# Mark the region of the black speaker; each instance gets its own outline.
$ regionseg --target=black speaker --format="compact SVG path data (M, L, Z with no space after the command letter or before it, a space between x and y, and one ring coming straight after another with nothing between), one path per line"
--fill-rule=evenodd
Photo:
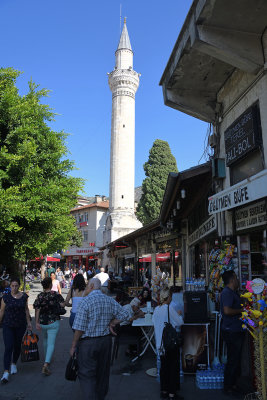
M203 323L208 321L207 306L207 296L206 292L185 292L184 297L185 295L185 323Z

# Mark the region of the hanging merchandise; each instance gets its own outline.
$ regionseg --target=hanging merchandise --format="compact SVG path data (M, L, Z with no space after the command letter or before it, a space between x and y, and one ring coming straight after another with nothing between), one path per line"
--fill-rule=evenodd
M258 391L260 400L266 400L267 396L266 390L267 374L267 284L261 279L257 278L252 281L248 281L246 285L247 292L240 296L245 299L244 310L242 313L243 329L245 329L252 335L254 342L254 359L256 378L257 391Z
M159 301L160 291L165 288L168 288L169 284L169 280L167 275L165 274L167 273L161 272L161 271L159 267L157 267L157 271L156 275L154 275L151 281L151 288L152 296L153 300L159 304Z
M208 288L209 295L212 301L218 301L219 294L223 288L223 283L222 276L224 272L229 270L233 270L237 272L237 257L236 246L225 241L221 247L216 247L210 252L209 257L210 279L209 290Z

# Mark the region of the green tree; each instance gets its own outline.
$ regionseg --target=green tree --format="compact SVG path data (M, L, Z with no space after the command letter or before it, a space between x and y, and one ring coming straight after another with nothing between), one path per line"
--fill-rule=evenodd
M41 89L30 80L28 93L21 97L16 86L16 80L21 73L11 68L1 68L0 73L0 263L7 265L16 260L20 260L45 254L67 247L74 240L80 241L74 219L70 214L70 209L76 205L78 192L82 189L83 181L79 178L74 178L68 174L74 169L74 163L67 158L68 153L65 142L67 133L53 131L49 125L54 119L55 115L49 107L41 102L50 92L45 89Z
M144 165L144 169L146 177L142 184L142 195L137 208L137 217L143 224L147 224L152 221L158 218L169 172L178 172L175 156L172 155L168 142L158 139L156 139L149 153L149 159Z

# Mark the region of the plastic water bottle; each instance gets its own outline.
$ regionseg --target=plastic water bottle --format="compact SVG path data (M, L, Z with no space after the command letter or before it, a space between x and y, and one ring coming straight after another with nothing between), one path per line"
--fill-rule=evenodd
M184 373L182 369L180 369L180 383L184 383Z

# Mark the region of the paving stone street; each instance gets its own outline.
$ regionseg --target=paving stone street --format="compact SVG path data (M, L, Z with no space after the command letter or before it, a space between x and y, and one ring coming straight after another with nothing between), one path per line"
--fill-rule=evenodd
M67 312L62 318L61 324L56 343L56 347L51 366L52 374L48 377L43 376L41 373L43 354L42 349L42 335L40 334L39 348L41 360L37 362L22 364L18 362L18 374L11 376L8 384L0 386L0 400L47 400L48 398L60 400L66 399L81 400L79 384L78 380L75 382L66 381L64 377L65 367L69 358L69 349L72 338L72 332L68 324L69 308ZM159 392L159 384L156 379L147 375L146 370L156 366L156 361L152 351L145 354L142 360L132 365L129 360L125 355L125 349L122 345L119 350L118 359L115 361L111 371L110 380L110 389L106 400L141 400L160 399ZM185 381L182 385L181 393L185 399L211 399L222 400L227 399L220 390L200 390L196 388L193 376L186 376ZM40 284L34 284L30 292L29 302L32 316L34 315L32 304L37 295L41 290ZM3 355L3 346L2 333L1 331L0 348L0 354ZM67 290L63 289L63 297L67 295Z

